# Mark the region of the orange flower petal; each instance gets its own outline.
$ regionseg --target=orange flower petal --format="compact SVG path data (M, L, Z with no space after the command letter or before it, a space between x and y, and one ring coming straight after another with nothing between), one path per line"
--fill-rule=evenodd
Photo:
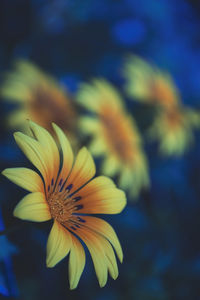
M61 147L63 158L63 164L62 169L60 173L60 178L67 178L71 170L73 164L74 158L73 152L70 144L66 136L62 130L55 124L53 123L52 125L57 136Z
M110 177L103 176L99 176L91 180L88 184L83 187L80 191L82 197L86 197L101 190L112 188L115 188L116 186L112 179L108 178Z
M117 236L114 230L111 225L102 219L94 217L89 216L85 216L82 218L86 221L83 225L103 236L111 243L115 250L120 261L121 263L123 260L123 254L121 246Z
M87 246L92 258L95 270L99 283L100 287L106 286L105 285L107 281L108 269L107 262L107 258L102 244L96 233L88 231L90 230L88 229L84 230L80 229L76 229L76 233L83 241L86 245Z
M116 214L122 211L122 210L126 204L126 198L125 194L122 190L115 188L113 181L103 175L92 180L79 191L75 194L75 198L80 197L78 204L82 206L79 210L79 213L94 214Z
M73 167L71 172L67 181L69 185L70 184L73 184L73 186L71 190L72 193L76 190L80 188L81 186L85 184L95 175L96 169L93 158L92 157L88 150L84 147L78 152L78 153Z

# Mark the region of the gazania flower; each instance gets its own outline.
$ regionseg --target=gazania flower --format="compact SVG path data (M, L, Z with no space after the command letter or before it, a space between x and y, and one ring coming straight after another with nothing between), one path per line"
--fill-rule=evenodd
M86 84L81 87L77 97L78 101L96 115L82 117L80 121L80 127L83 132L92 136L92 141L89 147L90 151L96 156L104 156L104 161L102 167L102 172L107 175L112 176L119 175L119 183L122 188L128 189L132 198L136 197L142 187L147 187L149 182L146 157L142 149L142 142L138 131L136 125L130 115L127 114L123 105L123 101L117 91L107 82L103 80L94 80L92 85Z
M108 271L113 279L116 279L118 275L118 270L114 250L122 263L123 256L121 247L117 237L112 227L105 221L97 217L89 216L89 214L115 214L120 213L126 204L126 200L124 192L116 188L115 184L108 178L104 176L100 176L92 179L95 174L95 167L93 159L87 149L83 148L79 151L75 160L71 147L64 133L57 125L52 124L58 139L62 153L59 153L57 145L51 135L43 128L30 121L30 128L33 134L33 138L20 132L14 134L16 142L27 157L39 171L39 173L27 168L14 168L4 170L3 174L12 181L22 187L31 192L21 200L14 210L14 215L20 219L41 222L53 219L53 226L49 235L47 246L47 267L53 267L69 253L69 273L70 289L76 288L85 265L85 253L82 245L77 237L79 237L87 246L91 255L100 286L102 287L106 284Z
M193 129L200 126L200 116L194 110L183 108L185 107L174 107L173 109L160 111L153 124L149 131L149 137L153 140L159 140L159 148L160 152L164 155L181 155L190 147L193 142Z
M8 118L8 123L11 127L15 128L20 126L26 124L26 119L30 119L36 122L40 125L44 127L52 133L53 133L51 125L52 121L59 125L70 138L74 139L76 119L76 112L72 101L64 89L51 77L47 75L34 65L27 61L18 61L16 64L16 70L7 74L6 79L2 87L1 92L2 96L9 101L16 102L20 105Z
M180 101L179 93L170 76L168 73L161 71L155 67L153 67L149 64L140 58L132 55L127 60L125 64L123 73L127 82L126 81L125 89L128 95L136 100L160 106L164 108L168 108L177 105Z

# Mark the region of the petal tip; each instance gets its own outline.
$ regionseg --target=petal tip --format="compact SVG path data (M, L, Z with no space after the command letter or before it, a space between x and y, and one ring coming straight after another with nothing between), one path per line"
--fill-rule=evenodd
M54 130L56 130L58 127L56 123L52 122L51 124Z
M56 265L54 264L53 264L51 260L46 259L46 267L48 268L52 268Z
M71 284L70 286L70 290L75 290L77 287L77 285Z
M125 192L122 190L121 189L122 197L122 207L121 211L124 209L127 203L127 200Z
M13 216L22 220L25 220L25 217L24 219L22 212L21 214L21 210L19 206L18 207L19 203L15 208L13 212Z
M99 282L100 289L101 288L103 288L106 284L106 282Z
M4 169L1 173L2 175L6 177L7 171L10 169Z
M18 131L13 133L14 138L15 138L22 133Z
M123 254L122 257L119 257L119 260L122 265L123 261Z
M118 278L119 273L116 274L112 277L114 281L115 280Z
M20 218L20 216L19 209L16 207L13 212L13 216L19 218Z
M13 136L17 144L19 142L21 137L23 137L23 133L18 131L19 132L15 132L14 131Z

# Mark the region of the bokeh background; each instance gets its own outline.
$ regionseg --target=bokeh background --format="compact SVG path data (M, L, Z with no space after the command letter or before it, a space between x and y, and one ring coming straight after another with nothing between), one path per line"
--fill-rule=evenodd
M70 291L68 287L68 259L63 260L54 269L47 269L45 265L45 252L47 237L50 230L50 223L38 224L17 220L12 215L13 207L27 193L1 176L0 185L0 231L6 230L7 235L0 235L0 299L40 300L45 298L55 300L69 299L114 300L128 299L143 300L200 300L200 243L199 239L200 215L200 131L195 133L195 143L186 154L180 157L161 157L158 152L156 143L145 143L145 149L150 168L151 189L142 191L136 203L129 202L122 214L106 218L116 229L124 251L124 262L119 267L119 278L115 281L109 279L107 285L103 289L99 288L90 257L87 254L87 264L76 291ZM200 3L196 0L89 0L0 0L0 61L1 83L3 82L4 72L10 70L15 59L22 58L30 60L52 75L68 89L74 96L80 83L98 77L106 78L119 89L123 96L142 133L148 125L148 117L144 107L131 101L126 96L123 89L124 79L121 72L124 59L128 53L134 53L153 63L171 74L180 92L183 103L197 111L200 109ZM6 116L14 107L1 99L0 108L0 169L29 165L15 144L12 133L5 125Z

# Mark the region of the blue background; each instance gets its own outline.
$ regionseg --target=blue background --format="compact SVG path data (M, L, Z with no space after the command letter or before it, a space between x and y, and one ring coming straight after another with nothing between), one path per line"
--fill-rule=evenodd
M88 254L87 264L76 291L68 291L68 259L64 260L51 270L45 267L45 253L47 237L50 230L50 223L36 224L15 219L12 215L13 208L26 193L1 176L0 187L0 201L2 213L2 227L18 229L11 230L5 239L0 240L0 293L2 298L23 300L58 299L119 300L123 299L148 300L200 300L200 243L199 239L200 217L200 134L195 132L195 146L181 158L161 158L158 153L156 144L146 144L145 148L150 164L151 189L142 193L136 204L129 203L122 214L106 218L116 229L124 250L124 263L119 266L119 278L115 281L109 279L105 288L99 289L91 260ZM74 94L80 82L89 80L95 77L103 77L109 80L120 90L142 133L150 124L144 107L127 99L123 89L124 80L121 72L126 54L135 53L171 73L180 91L183 103L188 106L200 110L200 1L168 0L53 0L49 1L35 0L0 0L0 63L1 81L5 71L9 70L16 58L27 58L53 75ZM1 101L0 118L0 144L1 170L8 167L30 166L14 143L12 132L6 129L4 121L8 112L13 108Z

